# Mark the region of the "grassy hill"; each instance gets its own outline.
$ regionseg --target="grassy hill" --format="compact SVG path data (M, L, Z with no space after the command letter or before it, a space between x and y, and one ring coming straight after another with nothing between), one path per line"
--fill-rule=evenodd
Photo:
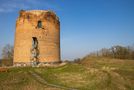
M0 75L0 90L63 90L67 89L86 90L134 90L134 60L121 60L113 59L103 58L87 57L89 58L85 58L78 63L70 63L64 66L53 68L52 67L36 68L27 67L23 68L12 68L7 71L9 72L1 72ZM38 76L33 76L36 75Z

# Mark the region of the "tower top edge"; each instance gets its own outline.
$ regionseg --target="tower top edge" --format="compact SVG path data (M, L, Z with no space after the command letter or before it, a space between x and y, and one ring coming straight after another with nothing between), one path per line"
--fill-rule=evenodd
M44 15L46 13L52 13L50 14L55 16L58 21L59 19L59 18L54 11L50 10L20 10L20 16L27 15L28 14L32 14L37 16Z
M49 10L25 10L23 11L33 13L38 12L52 12Z
M20 10L20 12L24 12L28 13L37 14L37 15L43 13L49 12L55 14L55 12L51 10Z

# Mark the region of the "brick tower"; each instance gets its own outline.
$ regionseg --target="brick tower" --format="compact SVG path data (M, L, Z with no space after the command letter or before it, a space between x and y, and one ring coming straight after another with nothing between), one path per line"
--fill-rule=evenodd
M15 35L14 52L14 64L31 64L35 65L39 63L56 63L60 62L60 24L59 19L54 12L46 10L32 10L26 11L22 10L21 9L20 14L16 22L16 31Z

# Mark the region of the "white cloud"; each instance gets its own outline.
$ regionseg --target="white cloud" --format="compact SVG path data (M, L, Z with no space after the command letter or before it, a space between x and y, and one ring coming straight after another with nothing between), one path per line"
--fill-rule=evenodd
M12 0L8 1L6 0L0 3L0 13L4 13L11 12L21 9L27 9L31 8L32 5L36 3L37 5L37 1L35 0L29 0L25 1L19 0Z
M10 8L8 9L4 8L0 8L0 14L1 12L5 12L5 13L14 11L14 10Z
M56 4L52 1L48 0L2 0L0 4L0 13L5 13L17 11L23 9L25 10L30 9L47 9L60 10Z

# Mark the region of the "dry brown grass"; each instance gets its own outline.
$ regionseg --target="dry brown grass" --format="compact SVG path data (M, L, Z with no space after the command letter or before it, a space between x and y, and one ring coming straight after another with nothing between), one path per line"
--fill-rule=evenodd
M0 67L0 72L7 72L8 70L8 68L6 68Z
M59 88L55 88L41 83L33 77L27 72L31 71L36 72L39 76L49 83L52 84L61 86L69 88L74 88L80 90L134 90L134 61L132 60L121 60L102 58L91 58L89 59L82 60L80 64L78 64L74 63L59 67L31 68L25 67L27 68L17 68L9 69L9 71L7 72L0 72L0 89L9 90L18 90L62 90Z

